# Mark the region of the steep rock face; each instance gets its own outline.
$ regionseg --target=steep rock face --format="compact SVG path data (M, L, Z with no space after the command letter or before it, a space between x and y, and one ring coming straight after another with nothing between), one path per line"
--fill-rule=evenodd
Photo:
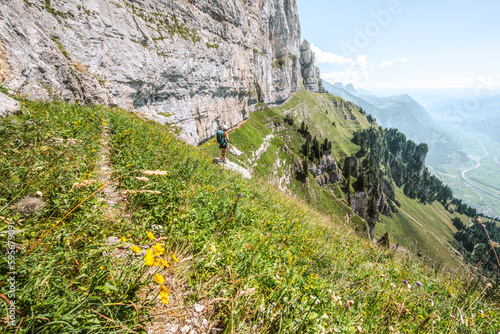
M368 202L367 195L365 191L357 191L351 201L351 206L352 210L358 214L361 218L366 219Z
M182 138L191 143L198 143L213 135L220 124L233 126L243 120L258 102L270 104L279 103L287 99L291 93L300 89L301 69L299 61L300 27L295 0L248 0L244 2L221 0L80 0L49 1L45 0L11 0L0 2L0 81L12 91L38 99L58 98L67 100L114 105L137 112L163 123L173 123L182 129Z
M413 156L408 159L409 161L409 166L412 170L417 171L420 176L424 172L425 166L425 160L428 152L428 148L427 144L423 143L416 146Z
M320 77L320 72L319 68L315 66L314 61L315 55L310 48L310 43L305 39L300 46L300 57L301 71L304 82L304 87L308 90L321 93L325 92L322 81Z
M329 183L335 183L341 179L341 173L333 157L330 152L326 152L320 160L318 164L314 163L310 164L308 167L310 173L313 174L317 182L320 186L324 186Z
M359 215L362 219L367 219L368 205L368 194L364 191L357 191L353 197L351 201L351 209ZM386 195L384 193L378 197L377 202L377 208L380 214L384 215L388 217L392 217L392 212L397 212L397 209L390 205ZM372 224L375 224L378 219L373 219Z
M354 175L357 175L358 171L359 173L360 165L359 160L355 157L345 157L346 160L344 160L348 162L351 169L351 173Z

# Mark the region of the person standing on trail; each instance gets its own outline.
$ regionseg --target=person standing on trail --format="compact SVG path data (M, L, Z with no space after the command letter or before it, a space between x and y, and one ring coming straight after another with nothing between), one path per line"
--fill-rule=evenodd
M222 130L218 130L216 134L218 144L221 149L221 158L223 163L227 162L226 161L226 151L228 147L229 141L229 137L227 131L227 126L223 125Z

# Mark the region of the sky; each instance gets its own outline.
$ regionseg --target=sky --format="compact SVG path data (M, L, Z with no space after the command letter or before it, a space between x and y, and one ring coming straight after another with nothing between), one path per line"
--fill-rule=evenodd
M500 94L500 1L496 0L357 0L297 0L303 40L307 39L316 55L316 65L320 68L323 79L332 83L339 82L368 90L377 94L411 92L417 95L422 91L456 90L478 95L490 94L493 90Z

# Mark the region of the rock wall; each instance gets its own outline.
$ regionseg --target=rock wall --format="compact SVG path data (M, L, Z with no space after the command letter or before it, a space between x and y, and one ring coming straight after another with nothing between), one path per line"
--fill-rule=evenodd
M141 113L145 116L163 123L172 123L181 128L183 139L194 144L199 143L213 135L220 124L234 126L247 117L257 103L275 104L285 101L291 93L300 90L301 72L307 74L308 87L316 88L311 80L319 75L311 62L314 58L311 52L300 53L300 29L296 0L248 0L244 1L210 0L10 0L0 2L0 81L13 92L36 99L58 99L113 105ZM305 72L301 67L299 59L307 59Z
M323 187L330 183L335 183L341 180L342 176L337 164L334 159L330 152L326 152L321 158L318 163L312 163L308 165L308 169L310 173L314 175L316 181L319 185Z

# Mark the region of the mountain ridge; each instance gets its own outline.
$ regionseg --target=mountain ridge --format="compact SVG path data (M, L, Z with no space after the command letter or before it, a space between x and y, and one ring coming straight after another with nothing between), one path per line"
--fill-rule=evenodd
M386 128L396 128L408 136L408 138L418 143L427 143L430 149L428 158L430 165L437 165L442 162L446 161L446 157L458 150L458 146L453 141L450 135L442 127L437 124L424 108L407 94L385 97L378 97L374 95L363 95L356 91L351 84L351 93L344 89L342 84L332 85L324 81L325 89L332 94L339 96L360 106L368 113L377 119L378 124Z

